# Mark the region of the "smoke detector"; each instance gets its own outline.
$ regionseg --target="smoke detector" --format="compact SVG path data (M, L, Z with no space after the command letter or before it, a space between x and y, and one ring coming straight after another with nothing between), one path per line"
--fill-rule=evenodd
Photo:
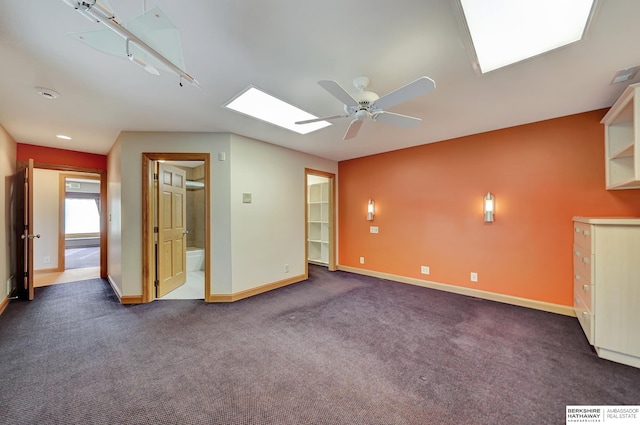
M59 97L59 93L54 90L46 88L41 87L37 87L35 88L38 94L43 97L49 99L55 99Z

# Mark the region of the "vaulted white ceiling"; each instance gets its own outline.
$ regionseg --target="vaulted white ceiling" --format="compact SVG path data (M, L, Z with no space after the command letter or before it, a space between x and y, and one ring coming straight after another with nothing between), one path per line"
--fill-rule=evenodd
M201 88L180 84L177 75L166 72L154 77L127 60L101 53L65 34L98 28L60 0L0 1L0 122L18 142L89 152L106 154L121 131L231 132L338 161L611 106L628 83L609 85L615 71L640 64L639 0L600 0L585 40L482 76L473 69L455 0L325 0L321 2L290 0L239 1L227 0L109 0L120 22L128 20L158 5L180 30L186 70L199 81ZM334 125L304 136L237 114L220 106L251 84L318 116L342 114L342 104L315 83L328 78L353 91L352 79L363 74L371 79L369 90L382 95L424 75L436 80L436 91L390 109L401 114L419 117L423 120L417 128L405 129L368 121L354 140L342 141L349 119L334 121ZM60 98L51 101L38 96L35 86L59 91ZM55 134L72 135L72 141L57 140Z

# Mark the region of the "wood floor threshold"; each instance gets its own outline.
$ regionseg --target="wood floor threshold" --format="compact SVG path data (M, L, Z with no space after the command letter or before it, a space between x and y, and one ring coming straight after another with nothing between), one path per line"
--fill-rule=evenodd
M276 289L306 280L307 278L305 274L301 274L293 277L246 290L230 294L217 294L211 295L208 299L212 302L220 303L227 302L233 302L270 291Z
M409 284L473 297L483 299L524 307L535 309L567 316L575 317L575 312L572 306L568 306L512 296L480 290L436 282L368 270L347 266L338 266L338 270L363 275L380 278L397 282Z
M68 269L64 271L53 271L39 270L34 272L34 287L41 287L55 284L75 282L92 279L100 278L100 268L98 266L94 267L74 269Z

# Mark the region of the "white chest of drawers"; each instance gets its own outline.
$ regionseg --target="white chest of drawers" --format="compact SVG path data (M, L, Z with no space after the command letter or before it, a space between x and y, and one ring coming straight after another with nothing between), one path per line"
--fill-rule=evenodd
M640 218L596 218L574 217L574 245L573 250L574 278L574 309L587 338L600 357L640 368Z

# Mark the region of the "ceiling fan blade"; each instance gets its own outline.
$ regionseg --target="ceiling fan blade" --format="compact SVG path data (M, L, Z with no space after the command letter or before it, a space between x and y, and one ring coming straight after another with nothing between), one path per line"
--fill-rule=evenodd
M422 77L377 99L371 106L372 109L386 109L390 107L404 102L419 96L429 93L435 89L435 82L427 77Z
M303 124L307 124L316 122L329 120L347 117L350 115L336 115L334 116L316 118L308 120L300 121L295 122L295 124L301 125Z
M343 103L348 106L359 107L359 103L341 86L337 82L330 80L322 80L317 82L318 84Z
M343 140L351 139L356 137L363 123L363 120L354 119L350 124L348 129L343 138Z
M390 124L406 128L412 128L418 125L422 120L419 118L403 115L389 112L382 111L372 115L373 120Z

